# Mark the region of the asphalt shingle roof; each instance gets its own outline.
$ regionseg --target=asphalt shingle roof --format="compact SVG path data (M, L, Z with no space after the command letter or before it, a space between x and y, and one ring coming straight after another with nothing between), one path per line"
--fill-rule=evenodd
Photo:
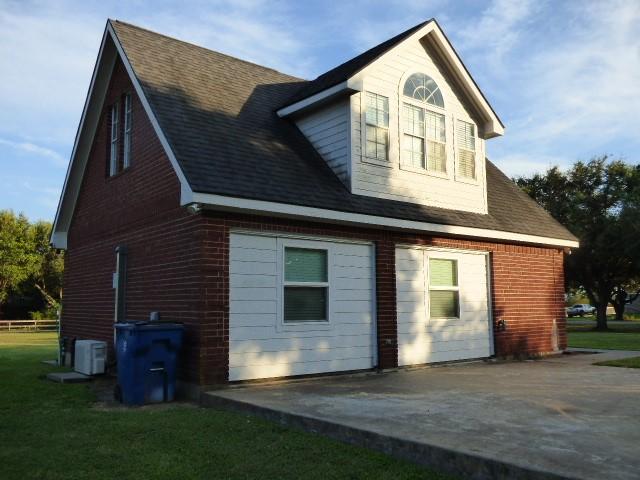
M491 162L487 162L488 215L478 214L352 194L344 186L293 123L277 116L275 111L309 86L310 82L118 21L112 21L112 25L148 101L193 191L424 222L489 229L570 240L576 238L525 194ZM411 35L409 30L400 35ZM329 86L330 79L322 82Z

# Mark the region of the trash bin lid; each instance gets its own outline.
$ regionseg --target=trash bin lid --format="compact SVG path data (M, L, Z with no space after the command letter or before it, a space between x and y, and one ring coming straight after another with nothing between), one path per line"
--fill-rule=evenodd
M148 331L153 330L153 331L172 330L180 330L184 329L184 325L179 323L167 322L159 322L137 321L133 321L129 322L115 323L115 328L121 330L144 330Z

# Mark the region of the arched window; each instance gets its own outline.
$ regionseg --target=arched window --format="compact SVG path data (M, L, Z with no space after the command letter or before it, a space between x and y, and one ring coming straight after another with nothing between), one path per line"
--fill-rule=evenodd
M403 105L402 165L413 168L423 169L440 174L447 174L445 115L431 106L444 108L444 102L442 94L436 82L430 77L422 73L414 73L408 77L403 87L403 94L405 98Z
M433 105L444 108L444 103L441 91L435 81L430 77L422 73L413 73L406 81L404 85L403 94L413 99Z

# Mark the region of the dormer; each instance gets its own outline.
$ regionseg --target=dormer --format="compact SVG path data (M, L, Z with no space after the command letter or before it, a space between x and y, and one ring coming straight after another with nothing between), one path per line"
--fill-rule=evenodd
M487 194L485 164L485 140L504 134L504 127L465 67L435 20L429 20L383 43L308 83L289 104L277 112L282 118L290 116L351 193L470 212L487 213Z

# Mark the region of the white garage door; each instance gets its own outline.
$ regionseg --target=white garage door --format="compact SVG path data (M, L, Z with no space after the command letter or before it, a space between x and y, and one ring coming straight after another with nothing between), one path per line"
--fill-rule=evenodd
M464 252L451 250L408 248L396 248L396 265L399 365L410 365L486 357L492 355L492 332L490 325L487 272L488 255L483 252Z
M376 363L372 245L368 244L348 243L269 236L256 234L232 233L230 240L230 274L229 377L230 381L365 369L372 368Z

